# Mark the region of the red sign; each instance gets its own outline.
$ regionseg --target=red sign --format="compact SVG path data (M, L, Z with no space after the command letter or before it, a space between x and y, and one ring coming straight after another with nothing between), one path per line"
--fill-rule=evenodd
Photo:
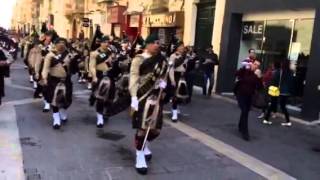
M116 6L108 8L107 15L107 21L110 23L123 23L125 19L125 16L123 14L126 8L127 7L121 6Z

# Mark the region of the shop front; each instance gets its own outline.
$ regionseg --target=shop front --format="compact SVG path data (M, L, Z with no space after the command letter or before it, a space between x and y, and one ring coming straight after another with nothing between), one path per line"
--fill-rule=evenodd
M122 37L122 33L125 29L125 18L124 13L126 9L126 7L124 6L110 6L112 7L108 7L107 14L107 22L111 24L111 34L117 37Z
M129 40L132 42L134 41L138 34L141 34L142 20L142 14L140 13L138 14L133 14L127 15L126 31L126 35L127 35Z
M304 90L306 83L306 76L308 69L308 62L310 57L312 36L314 23L314 13L310 13L309 17L306 12L305 14L299 17L295 14L290 17L289 15L284 17L278 16L274 18L271 17L267 19L263 20L255 15L246 15L243 17L242 30L242 37L240 43L240 49L238 63L238 68L241 61L246 58L248 49L253 48L257 50L258 58L262 63L262 70L265 71L269 68L271 68L272 63L276 61L289 61L290 65L290 69L294 71L294 80L292 88L293 97L290 102L291 108L297 111L301 111L303 103Z
M263 6L264 2L249 4L233 4L227 1L226 15L224 21L221 44L220 59L220 66L218 74L217 92L222 94L232 92L235 77L229 75L234 73L240 67L240 62L248 56L248 49L252 48L256 49L257 57L262 63L262 70L265 71L270 68L272 63L276 61L289 62L289 67L294 73L294 79L292 83L292 95L288 107L294 114L307 120L314 120L319 118L320 106L320 92L319 88L320 82L320 76L318 72L320 68L320 57L319 50L320 46L319 39L319 21L319 12L314 9L305 7L287 9L275 1L274 4L277 9L272 9L272 6ZM292 2L287 1L288 5L292 6ZM260 9L260 11L253 11L253 9Z
M157 33L162 44L169 44L172 37L174 34L178 39L182 40L183 38L183 31L184 17L183 12L173 12L171 13L155 14L149 15L145 15L143 18L143 25L149 29L149 33Z

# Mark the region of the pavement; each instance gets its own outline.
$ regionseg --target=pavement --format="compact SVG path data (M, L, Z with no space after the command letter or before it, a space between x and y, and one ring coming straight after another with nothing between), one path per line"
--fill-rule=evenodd
M88 106L88 100L89 92L85 90L84 85L80 85L74 81L75 90L73 103L68 112L70 121L60 130L56 131L52 129L51 113L42 113L42 100L32 100L32 86L28 81L28 74L19 60L12 67L11 78L6 80L6 96L4 100L4 105L0 107L0 118L0 128L1 135L0 148L0 157L6 157L4 161L0 161L0 179L55 180L145 180L181 180L225 180L296 179L318 180L320 176L320 153L312 150L313 146L320 145L319 137L320 137L319 127L296 124L291 128L279 127L280 120L275 120L274 126L264 127L256 118L258 112L252 112L250 118L250 129L252 137L252 142L246 142L242 140L237 132L237 121L240 113L236 105L217 97L209 98L195 95L191 104L180 107L181 111L180 122L175 124L167 120L159 137L151 146L154 156L149 166L149 174L145 176L138 175L134 169L135 153L133 139L135 131L131 127L128 110L111 118L103 129L96 129L95 124L95 113L94 108ZM20 173L24 173L24 177L19 177ZM6 166L11 162L13 166ZM10 152L5 155L1 152ZM2 145L5 140L7 145ZM11 147L16 147L14 152Z

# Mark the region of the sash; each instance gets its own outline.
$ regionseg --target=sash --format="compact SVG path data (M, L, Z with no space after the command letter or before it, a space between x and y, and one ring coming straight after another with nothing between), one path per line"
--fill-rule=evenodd
M184 63L185 59L185 56L181 56L177 58L176 58L174 62L174 68L176 68L180 66Z
M99 50L98 49L99 54L96 58L96 63L97 65L103 63L109 58L109 54L106 52L102 52Z
M164 69L165 69L164 65L165 61L162 57L163 56L156 56L148 59L145 59L141 66L140 67L140 75L145 75L146 73L146 78L145 78L143 83L139 88L137 95L139 98L140 101L142 99L149 95L152 90L154 89L155 85L156 82L159 77L165 73Z
M66 51L61 54L59 54L55 56L51 59L51 62L50 67L53 67L57 65L58 64L62 64L63 66L64 60L68 54L68 51Z

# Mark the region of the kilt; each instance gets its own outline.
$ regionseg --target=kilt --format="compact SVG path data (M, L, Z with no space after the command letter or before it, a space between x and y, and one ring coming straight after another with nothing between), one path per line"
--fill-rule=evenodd
M144 114L147 109L146 108L146 104L148 97L153 96L151 95L155 95L158 93L151 93L151 94L140 101L139 104L138 111L134 112L132 116L132 125L133 129L143 129L143 118ZM161 101L159 106L159 112L156 119L155 126L153 127L150 128L152 129L162 129L163 123L163 103L164 105L163 101Z
M105 107L104 115L108 117L110 117L120 113L130 107L131 99L131 97L128 88L129 79L128 75L123 75L120 79L113 84L113 87L111 87L112 94L110 94L108 99L105 103L104 105Z
M67 77L66 79L62 79L57 77L49 76L48 78L48 82L47 86L44 87L43 94L45 99L48 103L52 104L55 93L56 88L59 83L64 83L64 84L66 88L66 103L63 107L63 108L67 108L71 105L72 101L73 85L71 79L71 77Z

